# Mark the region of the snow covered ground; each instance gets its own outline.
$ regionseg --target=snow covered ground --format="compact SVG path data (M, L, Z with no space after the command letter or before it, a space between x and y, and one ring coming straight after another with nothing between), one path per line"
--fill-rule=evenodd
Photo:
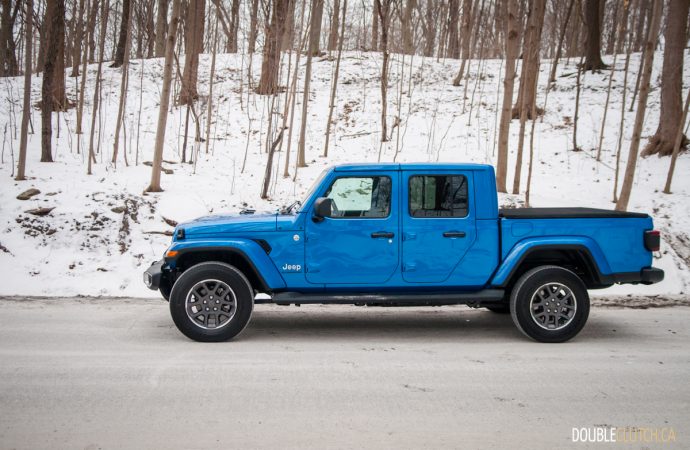
M306 154L309 168L300 169L296 181L282 176L288 142L276 156L269 201L259 198L266 160L265 145L270 98L251 95L247 82L248 58L240 55L218 55L214 93L214 109L208 155L202 142L197 165L180 164L186 109L174 108L169 116L164 158L172 174L162 174L163 193L143 195L152 169L143 163L152 160L161 84L162 60L132 60L125 123L126 138L121 137L121 150L126 143L128 167L121 157L116 166L110 163L119 96L120 70L104 67L99 155L92 176L86 176L86 158L96 65L89 66L83 135L75 135L76 109L54 116L54 164L40 163L40 113L32 108L34 134L29 135L27 182L15 182L12 176L18 151L23 79L19 78L0 79L0 131L3 139L0 172L0 295L78 295L157 296L142 285L141 272L152 261L160 257L170 238L160 233L172 231L171 221L177 222L208 214L238 211L242 206L271 211L302 196L325 166L347 162L398 161L430 161L495 163L496 133L502 90L502 61L472 61L467 87L450 85L459 61L415 57L392 55L388 113L389 130L399 115L401 125L393 128L392 141L380 146L380 53L349 52L343 55L329 158L322 157L333 60L316 57L310 96ZM620 116L624 58L618 58L600 163L594 160L610 72L584 75L577 142L584 151L572 152L576 60L561 63L556 87L549 91L544 119L536 121L531 206L585 206L612 208L613 177ZM661 253L654 264L667 272L665 282L652 286L616 286L608 291L618 294L686 294L690 288L690 155L682 154L678 161L672 195L661 194L670 158L640 159L629 209L652 213L665 238ZM643 139L655 132L658 119L661 52L657 56ZM620 172L624 171L634 115L628 111L640 55L632 55ZM199 92L207 94L211 55L201 56ZM511 126L510 187L512 182L519 124L514 120ZM521 196L501 196L501 204L520 204L524 199L528 156L526 152ZM290 174L293 176L300 117L298 113L293 129ZM544 107L544 88L550 61L542 62L538 105ZM25 212L34 207L56 207L48 216L36 217ZM16 196L30 187L42 192L28 201L16 200ZM33 77L33 103L39 102L41 78ZM251 63L254 81L260 76L260 54ZM76 100L75 78L68 78L68 96ZM205 98L197 106L205 133ZM190 123L189 153L194 147L194 125ZM690 71L686 63L684 80L690 83ZM300 112L301 93L296 102Z

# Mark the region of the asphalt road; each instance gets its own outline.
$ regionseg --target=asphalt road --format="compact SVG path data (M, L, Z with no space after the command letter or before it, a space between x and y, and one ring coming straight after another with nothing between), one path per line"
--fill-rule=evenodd
M293 307L257 306L251 324L236 341L205 345L187 340L173 327L165 302L150 300L0 300L0 448L290 448L301 447L324 448L598 448L616 445L572 443L572 427L673 427L677 442L669 444L635 443L622 448L690 448L690 307L639 309L593 308L587 327L575 340L565 344L538 344L525 339L513 326L510 317L464 307L423 308Z

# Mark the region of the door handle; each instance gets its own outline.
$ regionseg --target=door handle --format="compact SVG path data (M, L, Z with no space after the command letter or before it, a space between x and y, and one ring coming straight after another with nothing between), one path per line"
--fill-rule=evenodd
M466 233L462 231L448 231L443 233L443 237L450 238L464 238L466 235Z
M379 232L375 232L371 233L371 237L375 239L378 238L392 238L394 237L394 233L390 232L381 231Z

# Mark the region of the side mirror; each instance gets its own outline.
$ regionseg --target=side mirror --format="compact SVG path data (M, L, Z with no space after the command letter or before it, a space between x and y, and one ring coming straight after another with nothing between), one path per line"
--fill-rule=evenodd
M314 206L313 215L312 220L316 222L320 222L324 220L324 218L331 217L332 213L333 199L322 197L316 199Z

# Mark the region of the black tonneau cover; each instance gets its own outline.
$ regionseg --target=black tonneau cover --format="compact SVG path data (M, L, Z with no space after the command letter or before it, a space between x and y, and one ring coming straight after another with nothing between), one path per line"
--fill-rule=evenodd
M591 208L573 207L569 208L526 208L504 209L499 209L499 216L511 219L530 219L585 218L647 218L649 214L640 213Z

